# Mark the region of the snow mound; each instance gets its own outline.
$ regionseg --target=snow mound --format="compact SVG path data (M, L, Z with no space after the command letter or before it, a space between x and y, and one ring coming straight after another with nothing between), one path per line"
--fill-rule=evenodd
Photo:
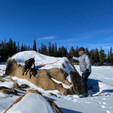
M34 113L38 112L39 113L56 113L56 112L51 106L47 100L42 96L38 94L32 93L25 95L23 99L12 107L12 108L7 111L7 113Z
M71 71L75 71L74 70L68 59L66 57L60 58L52 57L41 54L35 51L22 51L24 52L20 52L12 56L12 59L15 59L18 64L24 65L24 62L30 58L34 58L33 57L35 58L35 63L37 68L43 69L58 68L62 69L69 74L70 74Z

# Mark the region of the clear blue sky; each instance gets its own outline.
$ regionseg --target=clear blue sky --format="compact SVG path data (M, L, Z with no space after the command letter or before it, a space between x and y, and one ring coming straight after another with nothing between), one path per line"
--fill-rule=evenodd
M48 41L57 42L58 46L62 45L68 48L68 49L72 46L76 47L77 46L81 47L79 46L87 47L90 49L104 47L102 48L106 50L107 51L109 47L113 46L113 0L0 0L0 41L5 39L8 41L11 36L14 41L19 41L20 43L24 43L28 45L32 45L34 38L37 42L37 46L39 47L41 42L45 44L49 43L48 42Z

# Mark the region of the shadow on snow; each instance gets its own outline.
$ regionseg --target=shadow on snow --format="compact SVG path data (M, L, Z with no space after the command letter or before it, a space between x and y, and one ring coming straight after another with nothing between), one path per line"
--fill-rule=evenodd
M81 112L72 110L64 108L62 108L60 109L64 112L62 113L83 113Z
M92 95L95 94L100 91L99 84L99 82L103 82L102 81L94 79L90 79L89 77L88 82L88 86L92 89L88 91L90 92L89 93Z

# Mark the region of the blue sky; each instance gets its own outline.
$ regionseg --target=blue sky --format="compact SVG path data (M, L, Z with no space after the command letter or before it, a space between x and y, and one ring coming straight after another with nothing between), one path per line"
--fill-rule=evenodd
M34 38L37 42L37 46L39 47L41 43L48 44L48 41L52 41L54 43L56 42L58 46L62 46L62 45L68 48L68 49L72 46L76 47L77 46L82 47L80 46L87 47L90 49L97 48L101 48L101 47L107 51L108 51L109 47L113 47L113 0L0 0L0 41L5 39L8 41L11 36L13 40L14 40L18 42L27 44L32 46Z

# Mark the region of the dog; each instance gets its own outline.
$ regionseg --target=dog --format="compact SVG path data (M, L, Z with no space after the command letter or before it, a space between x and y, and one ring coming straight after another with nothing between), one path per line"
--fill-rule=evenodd
M34 58L31 58L25 61L25 64L23 68L23 72L22 75L24 75L24 72L27 75L28 71L30 70L31 72L32 66L34 66L35 69L35 59ZM26 72L26 73L25 72ZM31 73L30 73L31 74Z

